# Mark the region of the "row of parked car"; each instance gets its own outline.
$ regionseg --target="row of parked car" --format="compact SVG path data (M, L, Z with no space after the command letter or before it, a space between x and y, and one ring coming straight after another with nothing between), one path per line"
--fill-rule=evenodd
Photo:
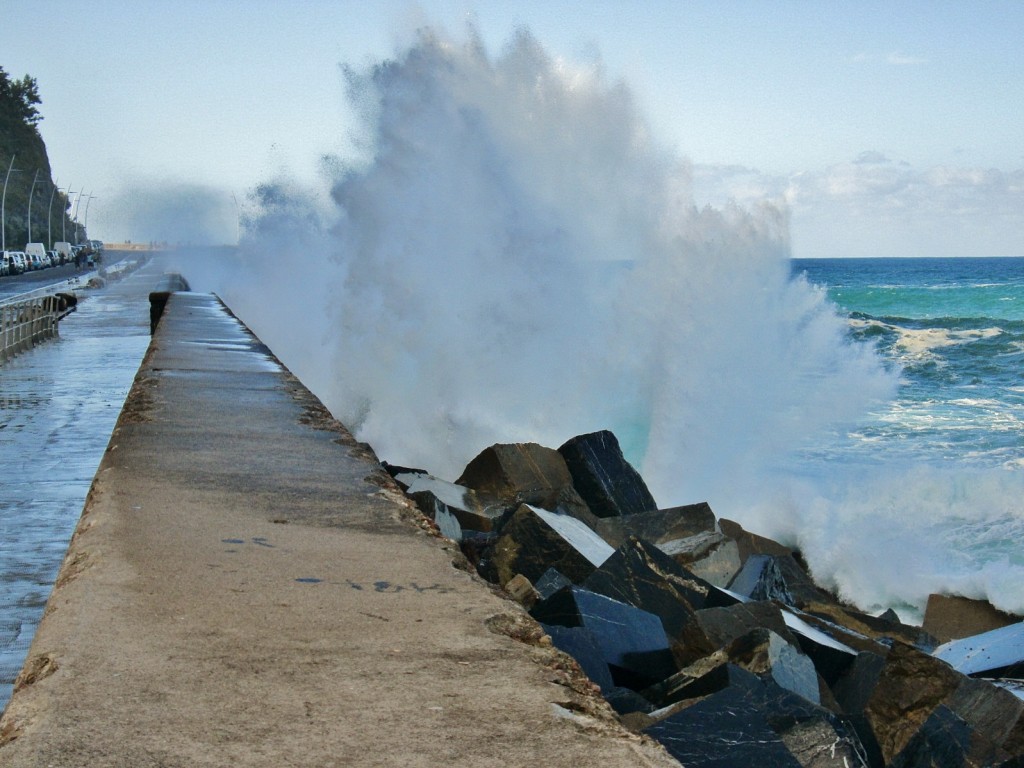
M78 266L93 266L102 254L103 242L96 240L91 240L83 244L73 244L66 242L56 242L53 249L46 250L42 243L29 243L23 251L5 250L0 257L0 276L15 275L74 262Z

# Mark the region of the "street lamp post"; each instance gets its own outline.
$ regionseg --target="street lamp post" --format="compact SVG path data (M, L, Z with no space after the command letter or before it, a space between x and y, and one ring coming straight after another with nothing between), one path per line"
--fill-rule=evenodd
M58 190L58 188L54 183L48 207L48 249L53 249L52 232L52 204L55 194Z
M69 187L64 197L64 206L62 212L62 242L66 242L66 232L67 210L68 201L73 193L69 184Z
M31 214L32 208L32 204L34 193L34 188L37 182L38 178L39 169L36 169L30 189L30 192L28 206L27 229L27 242L33 242L32 235L32 218Z
M87 202L83 222L83 228L87 237L88 234L88 223L87 225L89 207L93 198L94 200L96 196L90 194L87 198Z
M79 231L79 224L77 218L77 213L84 191L84 187L76 199L74 210L72 215L72 219L75 224L75 245L78 245Z
M2 196L0 196L0 251L6 251L6 241L5 236L6 232L5 219L5 206L6 194L9 178L12 171L14 162L16 155L12 154L11 160L5 178Z

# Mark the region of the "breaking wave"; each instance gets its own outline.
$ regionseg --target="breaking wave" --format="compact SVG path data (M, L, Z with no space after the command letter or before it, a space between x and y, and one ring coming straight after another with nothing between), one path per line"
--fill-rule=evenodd
M386 62L346 73L349 100L360 116L359 156L324 160L325 194L276 180L255 191L238 269L210 284L354 433L390 462L421 467L452 480L482 448L497 442L532 441L556 447L575 434L611 428L662 506L708 500L717 513L801 546L817 576L863 604L919 604L939 583L959 528L941 522L971 517L970 504L945 504L933 527L936 494L963 495L946 476L878 474L878 468L802 463L807 449L844 441L850 426L893 401L900 371L886 366L873 344L858 340L823 290L790 273L787 211L777 206L709 208L695 204L687 162L657 142L626 84L609 81L599 64L575 65L550 55L526 30L516 33L500 53L492 56L475 34L460 42L423 30L415 43ZM976 569L968 588L989 594L1006 586L994 570ZM926 349L960 339L903 334L904 343ZM1007 510L992 510L982 521L996 538L1005 530ZM985 477L975 491L1001 498L1000 478ZM916 557L932 564L906 573Z

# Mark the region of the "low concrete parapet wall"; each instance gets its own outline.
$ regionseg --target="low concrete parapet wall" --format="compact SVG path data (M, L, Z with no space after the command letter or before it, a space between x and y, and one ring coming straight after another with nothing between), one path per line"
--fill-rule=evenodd
M168 299L173 293L181 291L189 291L190 287L186 279L180 273L166 273L149 295L150 307L150 332L154 333L166 306Z

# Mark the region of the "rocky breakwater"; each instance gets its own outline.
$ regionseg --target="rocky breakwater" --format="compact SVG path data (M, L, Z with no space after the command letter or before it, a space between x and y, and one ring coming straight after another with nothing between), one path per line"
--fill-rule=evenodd
M390 472L442 534L461 543L463 552L480 574L518 600L558 647L576 660L629 728L657 739L687 768L757 766L910 768L921 766L1024 766L1024 702L1012 678L1024 675L1024 624L1012 616L976 636L951 638L943 645L920 627L903 624L892 610L876 617L856 610L815 584L797 551L717 517L706 502L660 510L637 472L625 461L613 434L601 432L575 437L556 450L535 444L497 444L480 453L454 483L408 468L388 466ZM947 634L972 624L962 618L978 609L970 604L961 612L938 598L943 614L930 622Z

